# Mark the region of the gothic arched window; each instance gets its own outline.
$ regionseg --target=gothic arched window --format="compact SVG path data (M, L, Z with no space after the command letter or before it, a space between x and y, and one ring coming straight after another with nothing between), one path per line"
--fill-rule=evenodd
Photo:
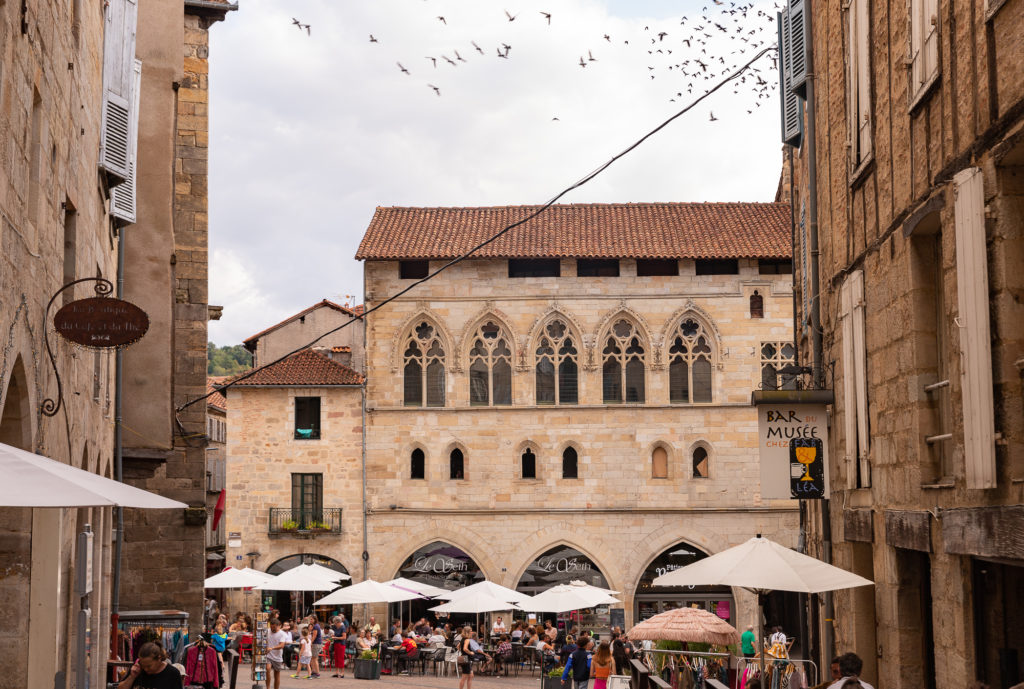
M667 452L664 447L655 447L652 453L652 478L661 479L668 478L668 457Z
M410 474L412 479L425 479L425 455L422 449L416 447L411 454L411 469Z
M500 327L492 321L488 321L477 330L470 353L470 404L474 406L511 405L511 381L512 371L511 362L512 354L507 337Z
M463 453L460 449L456 448L450 452L450 479L455 480L461 480L465 478L464 467L464 457Z
M603 399L606 404L627 403L643 403L645 399L645 349L636 328L630 321L622 319L615 322L608 334L602 354L603 358Z
M562 472L563 478L570 479L574 479L578 478L578 453L572 446L565 448L562 454Z
M562 320L552 320L544 329L540 337L536 351L536 401L537 405L562 404L576 404L578 400L578 368L577 363L578 351L575 339Z
M407 340L403 361L404 406L444 407L445 403L445 354L443 346L433 326L426 322L422 322L415 327Z
M710 345L711 339L701 324L692 319L686 319L680 323L669 352L670 403L712 402L712 350Z
M521 477L525 479L533 479L537 478L536 469L536 456L532 449L528 448L521 454Z

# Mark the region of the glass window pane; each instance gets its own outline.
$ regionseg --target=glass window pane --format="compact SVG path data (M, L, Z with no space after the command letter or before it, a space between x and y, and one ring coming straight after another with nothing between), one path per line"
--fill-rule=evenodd
M603 399L606 404L622 403L621 376L621 367L617 360L610 359L605 361L603 368Z
M702 357L693 362L693 402L712 402L712 369L710 361Z
M643 403L645 400L645 395L644 366L643 362L637 359L632 359L626 363L626 403Z
M422 395L422 372L420 364L415 361L409 361L404 368L404 406L421 406L423 402Z
M511 377L512 373L510 364L507 359L502 359L497 361L493 365L492 372L493 396L495 405L511 405Z
M445 369L444 364L439 361L433 361L428 364L426 372L427 386L426 402L427 406L436 407L443 407L445 404Z
M671 362L669 367L670 385L670 403L689 403L689 394L688 365L682 360L676 359Z
M559 404L574 404L578 403L578 375L576 362L572 360L563 360L559 366Z
M475 360L470 367L470 404L474 406L486 406L489 402L488 384L489 372L486 363L482 360Z
M555 403L554 375L554 365L546 358L538 361L536 368L536 402L538 405Z

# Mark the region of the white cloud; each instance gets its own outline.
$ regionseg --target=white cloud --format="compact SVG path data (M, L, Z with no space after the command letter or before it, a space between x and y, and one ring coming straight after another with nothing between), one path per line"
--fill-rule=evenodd
M497 3L487 0L376 0L369 2L242 0L239 11L211 30L211 302L225 305L224 320L211 325L211 339L231 344L327 296L362 293L361 265L352 258L376 205L492 205L541 203L611 157L672 114L711 82L703 80L687 95L681 74L668 66L688 57L711 58L681 44L680 15L700 16L702 3L580 1ZM776 98L757 101L745 87L739 96L726 86L586 186L565 197L563 202L769 200L774 192L781 162ZM707 53L741 63L752 53L730 55L741 43L709 28ZM759 0L746 24L772 43L774 26L755 21L756 9L769 9L769 0ZM291 25L292 15L312 25L311 36ZM766 81L777 79L767 56L761 64ZM508 60L495 56L502 42L512 46ZM453 68L440 55L455 59L455 49L466 61ZM597 60L580 69L578 61L590 51ZM518 15L513 23L504 18L505 7ZM539 12L553 13L550 27ZM425 56L438 57L436 69ZM470 40L486 51L478 55ZM402 75L396 61L412 73ZM439 98L427 84L441 88ZM668 31L661 42L653 34Z

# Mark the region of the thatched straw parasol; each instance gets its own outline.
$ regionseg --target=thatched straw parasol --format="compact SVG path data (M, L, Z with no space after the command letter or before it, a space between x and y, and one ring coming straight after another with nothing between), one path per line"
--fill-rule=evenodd
M740 642L740 636L736 629L713 613L697 608L683 607L658 614L638 624L628 631L628 635L631 640L667 640L684 642L705 643L724 646Z

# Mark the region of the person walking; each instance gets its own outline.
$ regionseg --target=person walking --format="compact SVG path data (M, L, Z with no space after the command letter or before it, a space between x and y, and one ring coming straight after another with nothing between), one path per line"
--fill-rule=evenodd
M308 617L308 628L310 632L312 657L311 668L311 677L320 678L320 673L319 658L321 650L323 646L323 630L315 613Z
M609 641L602 641L593 657L591 662L589 675L594 681L590 689L607 689L607 681L610 675L616 674L616 664L612 655Z
M472 639L472 628L469 626L465 626L462 631L461 638L459 645L459 654L458 659L461 675L458 689L472 689L473 669L473 652L470 647L470 643Z
M291 675L292 678L302 678L301 674L304 666L307 672L307 679L311 679L311 662L312 658L311 641L308 626L301 631L299 657L298 666L296 674Z
M281 621L276 617L269 620L269 632L267 637L266 670L266 681L267 689L271 689L271 680L273 676L273 689L280 689L280 673L285 667L283 659L283 650L291 641L291 635L281 630Z
M570 655L563 672L561 679L563 685L565 685L571 672L572 675L574 689L587 689L587 685L590 677L589 672L590 668L591 658L586 649L591 641L585 634L580 636L577 644L579 648Z
M755 655L755 650L756 638L753 625L749 625L741 636L741 650L745 658L753 658Z
M625 644L622 638L620 629L616 627L611 636L611 650L616 669L618 673L627 674L629 671L629 663Z

